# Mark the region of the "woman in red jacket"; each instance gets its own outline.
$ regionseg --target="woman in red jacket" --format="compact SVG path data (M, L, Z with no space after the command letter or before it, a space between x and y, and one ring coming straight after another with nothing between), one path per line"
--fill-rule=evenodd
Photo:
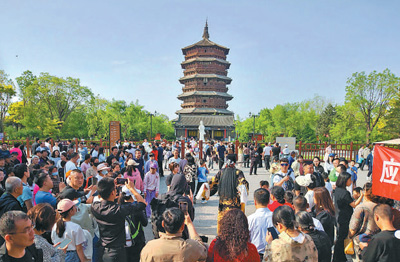
M230 261L237 262L241 261L252 262L260 262L260 257L255 246L249 242L250 238L250 234L249 234L247 217L245 215L240 209L235 208L227 211L219 222L219 229L218 236L211 243L208 252L207 262L221 262Z

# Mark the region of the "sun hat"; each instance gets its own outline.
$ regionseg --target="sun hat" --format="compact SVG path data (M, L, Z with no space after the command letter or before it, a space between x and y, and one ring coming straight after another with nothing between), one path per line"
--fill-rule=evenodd
M106 163L101 163L103 164L99 164L97 167L97 171L108 170L110 170L110 166L109 168Z
M79 202L79 200L75 200L73 201L69 199L62 199L57 205L57 210L59 213L63 213L71 209L73 206L78 204Z
M129 166L137 166L140 164L135 161L136 160L131 159L127 162L128 167Z

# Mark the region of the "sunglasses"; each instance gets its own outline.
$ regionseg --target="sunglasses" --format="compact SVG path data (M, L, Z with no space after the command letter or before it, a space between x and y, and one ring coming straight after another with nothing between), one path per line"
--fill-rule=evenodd
M282 166L288 166L290 164L284 163L282 164L280 165Z

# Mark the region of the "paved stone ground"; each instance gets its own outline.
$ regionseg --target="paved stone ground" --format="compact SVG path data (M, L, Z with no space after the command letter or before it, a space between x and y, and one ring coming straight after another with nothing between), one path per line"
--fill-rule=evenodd
M204 235L209 237L209 243L216 237L217 227L218 201L218 196L214 195L210 199L207 204L202 204L198 201L195 205L195 217L194 224L197 231L200 235ZM255 190L259 188L259 181L264 180L270 181L270 173L265 170L265 166L257 170L258 175L249 176L249 168L245 168L237 167L244 172L245 176L249 183L249 197L246 208L245 212L247 216L255 212L255 208L253 198L253 194ZM359 171L357 185L362 187L366 181L367 171ZM144 230L147 241L153 239L153 233L152 235L151 225L149 224ZM161 178L160 187L160 193L166 193L167 189L165 182L165 178ZM216 174L218 169L210 170L209 179ZM215 168L219 168L215 164L214 165ZM165 174L169 174L168 170Z

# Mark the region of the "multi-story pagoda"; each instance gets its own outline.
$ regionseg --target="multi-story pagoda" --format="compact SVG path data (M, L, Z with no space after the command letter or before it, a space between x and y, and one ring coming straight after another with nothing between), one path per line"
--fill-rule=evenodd
M206 138L219 139L226 139L234 137L234 115L232 111L227 110L228 106L227 101L231 101L233 97L227 93L228 89L227 86L231 83L232 79L227 76L227 71L231 64L225 59L229 52L229 48L224 47L209 40L208 25L206 21L202 40L189 46L182 48L183 55L185 56L185 61L180 64L184 70L184 76L178 80L184 85L182 89L183 93L178 96L178 99L182 100L181 109L177 111L178 117L175 121L175 133L177 138L183 137L187 138L194 137L198 137L198 128L202 119L206 132Z

